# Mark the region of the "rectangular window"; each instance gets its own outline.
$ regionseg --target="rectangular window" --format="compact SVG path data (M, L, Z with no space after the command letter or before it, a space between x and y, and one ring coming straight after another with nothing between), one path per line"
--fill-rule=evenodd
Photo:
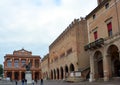
M109 8L109 3L106 3L105 6L106 9Z
M112 23L111 22L107 24L108 32L108 36L112 36Z
M97 40L98 36L97 31L95 31L94 34L94 39Z
M71 52L72 54L72 49L71 47L68 51L67 49L67 54L68 56Z
M12 60L8 59L10 60L7 60L7 67L12 67Z
M95 13L93 16L93 19L97 18L96 17Z
M14 67L17 68L19 67L19 60L15 60L14 63Z
M64 53L60 55L60 59L61 58L65 57L65 53Z

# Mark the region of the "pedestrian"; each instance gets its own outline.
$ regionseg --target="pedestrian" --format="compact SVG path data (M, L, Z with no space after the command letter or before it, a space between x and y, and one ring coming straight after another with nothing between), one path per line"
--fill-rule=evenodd
M32 80L32 85L34 85L34 80Z
M15 84L17 85L18 81L17 83L17 80L15 80Z
M36 85L37 85L37 79L35 79Z
M41 77L41 85L43 85L43 79Z
M24 85L24 79L22 79L22 85Z
M27 79L25 79L25 85L27 85Z

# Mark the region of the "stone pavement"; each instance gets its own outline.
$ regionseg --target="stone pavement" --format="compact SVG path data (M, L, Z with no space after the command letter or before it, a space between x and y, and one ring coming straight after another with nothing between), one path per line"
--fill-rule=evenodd
M120 85L120 81L116 80L118 81L113 81L105 82L101 81L95 82L87 82L89 81L75 83L67 82L60 80L44 80L44 84L42 85ZM15 85L15 82L5 81L0 81L0 85ZM20 82L18 82L18 85L22 85L22 83ZM38 81L37 85L40 85L40 81ZM31 85L33 84L28 84ZM34 85L36 85L35 83Z

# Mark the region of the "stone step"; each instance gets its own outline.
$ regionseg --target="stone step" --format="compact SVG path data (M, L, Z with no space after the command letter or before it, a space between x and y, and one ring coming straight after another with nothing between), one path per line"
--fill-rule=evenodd
M66 78L65 81L70 82L80 82L86 80L80 77L68 77L70 78Z

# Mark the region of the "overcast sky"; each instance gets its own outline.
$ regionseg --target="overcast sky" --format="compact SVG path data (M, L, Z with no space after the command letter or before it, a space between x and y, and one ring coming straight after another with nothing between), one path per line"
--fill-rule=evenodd
M92 11L97 5L97 0L0 0L0 64L3 64L5 54L12 54L14 50L19 50L23 48L26 50L31 51L32 51L33 55L39 55L42 57L47 54L49 50L49 46L69 25L75 18L77 19L81 17L84 17Z

